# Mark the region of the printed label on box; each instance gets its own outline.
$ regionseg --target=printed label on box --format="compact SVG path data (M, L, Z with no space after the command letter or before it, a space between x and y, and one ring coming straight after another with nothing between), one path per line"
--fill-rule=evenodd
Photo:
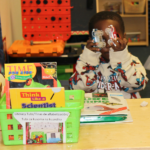
M65 122L69 116L71 114L68 112L15 112L14 114L13 112L13 116L19 121L23 128L23 144L35 144L52 143L66 143L66 137Z

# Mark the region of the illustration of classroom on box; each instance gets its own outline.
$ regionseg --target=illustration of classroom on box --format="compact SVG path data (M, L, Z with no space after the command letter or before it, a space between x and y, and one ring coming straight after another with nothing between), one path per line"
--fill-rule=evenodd
M39 122L38 124L36 123L26 123L26 127L27 137L28 135L27 143L63 143L63 124L61 123L52 123L48 122L42 123Z

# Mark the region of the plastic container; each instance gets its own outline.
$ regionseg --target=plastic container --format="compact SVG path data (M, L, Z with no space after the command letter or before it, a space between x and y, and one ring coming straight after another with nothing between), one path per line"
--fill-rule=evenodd
M137 14L141 14L144 13L145 9L145 0L124 0L124 7L125 13Z
M66 90L65 93L65 99L66 107L62 108L45 108L35 109L37 108L31 109L6 109L6 105L5 100L6 99L2 98L2 102L0 106L0 116L2 133L3 141L5 145L22 145L24 141L18 138L23 136L23 130L19 128L20 124L13 116L13 113L16 112L39 112L37 111L44 112L69 112L70 114L65 123L66 131L66 143L73 143L78 142L79 133L80 121L81 109L83 108L84 104L84 91L80 90ZM70 100L69 97L70 95L74 95L74 100ZM13 129L14 130L8 130L8 127L11 125Z
M128 42L139 42L140 40L140 36L141 32L126 32L126 37L128 40Z
M30 41L24 40L16 40L11 46L8 50L7 52L9 56L14 57L44 57L55 56L59 56L63 54L64 52L65 44L62 40L58 40L55 42L53 42L49 44L45 44L37 45L39 44L34 45L30 45Z
M104 5L105 12L106 11L110 11L118 13L120 13L120 10L121 2L106 2Z

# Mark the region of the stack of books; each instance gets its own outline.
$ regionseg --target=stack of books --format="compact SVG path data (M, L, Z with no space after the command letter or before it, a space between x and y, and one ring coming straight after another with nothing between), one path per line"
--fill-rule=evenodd
M85 93L84 107L81 112L81 116L80 121L81 124L87 124L106 123L110 123L127 122L133 122L130 111L129 110L126 99L125 100L122 93Z

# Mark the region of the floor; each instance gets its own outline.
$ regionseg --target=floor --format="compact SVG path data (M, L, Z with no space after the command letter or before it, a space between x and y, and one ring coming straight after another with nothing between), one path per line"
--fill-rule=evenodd
M136 46L131 46L129 47L128 48L130 53L134 55L139 58L142 64L144 65L147 59L150 54L150 46L146 47L148 46L140 46L134 47ZM150 96L150 81L149 81L145 89L140 92L142 98L149 98ZM69 87L69 83L68 80L60 80L60 81L63 87L64 86L68 91ZM147 74L147 76L150 80L150 70L146 70Z

